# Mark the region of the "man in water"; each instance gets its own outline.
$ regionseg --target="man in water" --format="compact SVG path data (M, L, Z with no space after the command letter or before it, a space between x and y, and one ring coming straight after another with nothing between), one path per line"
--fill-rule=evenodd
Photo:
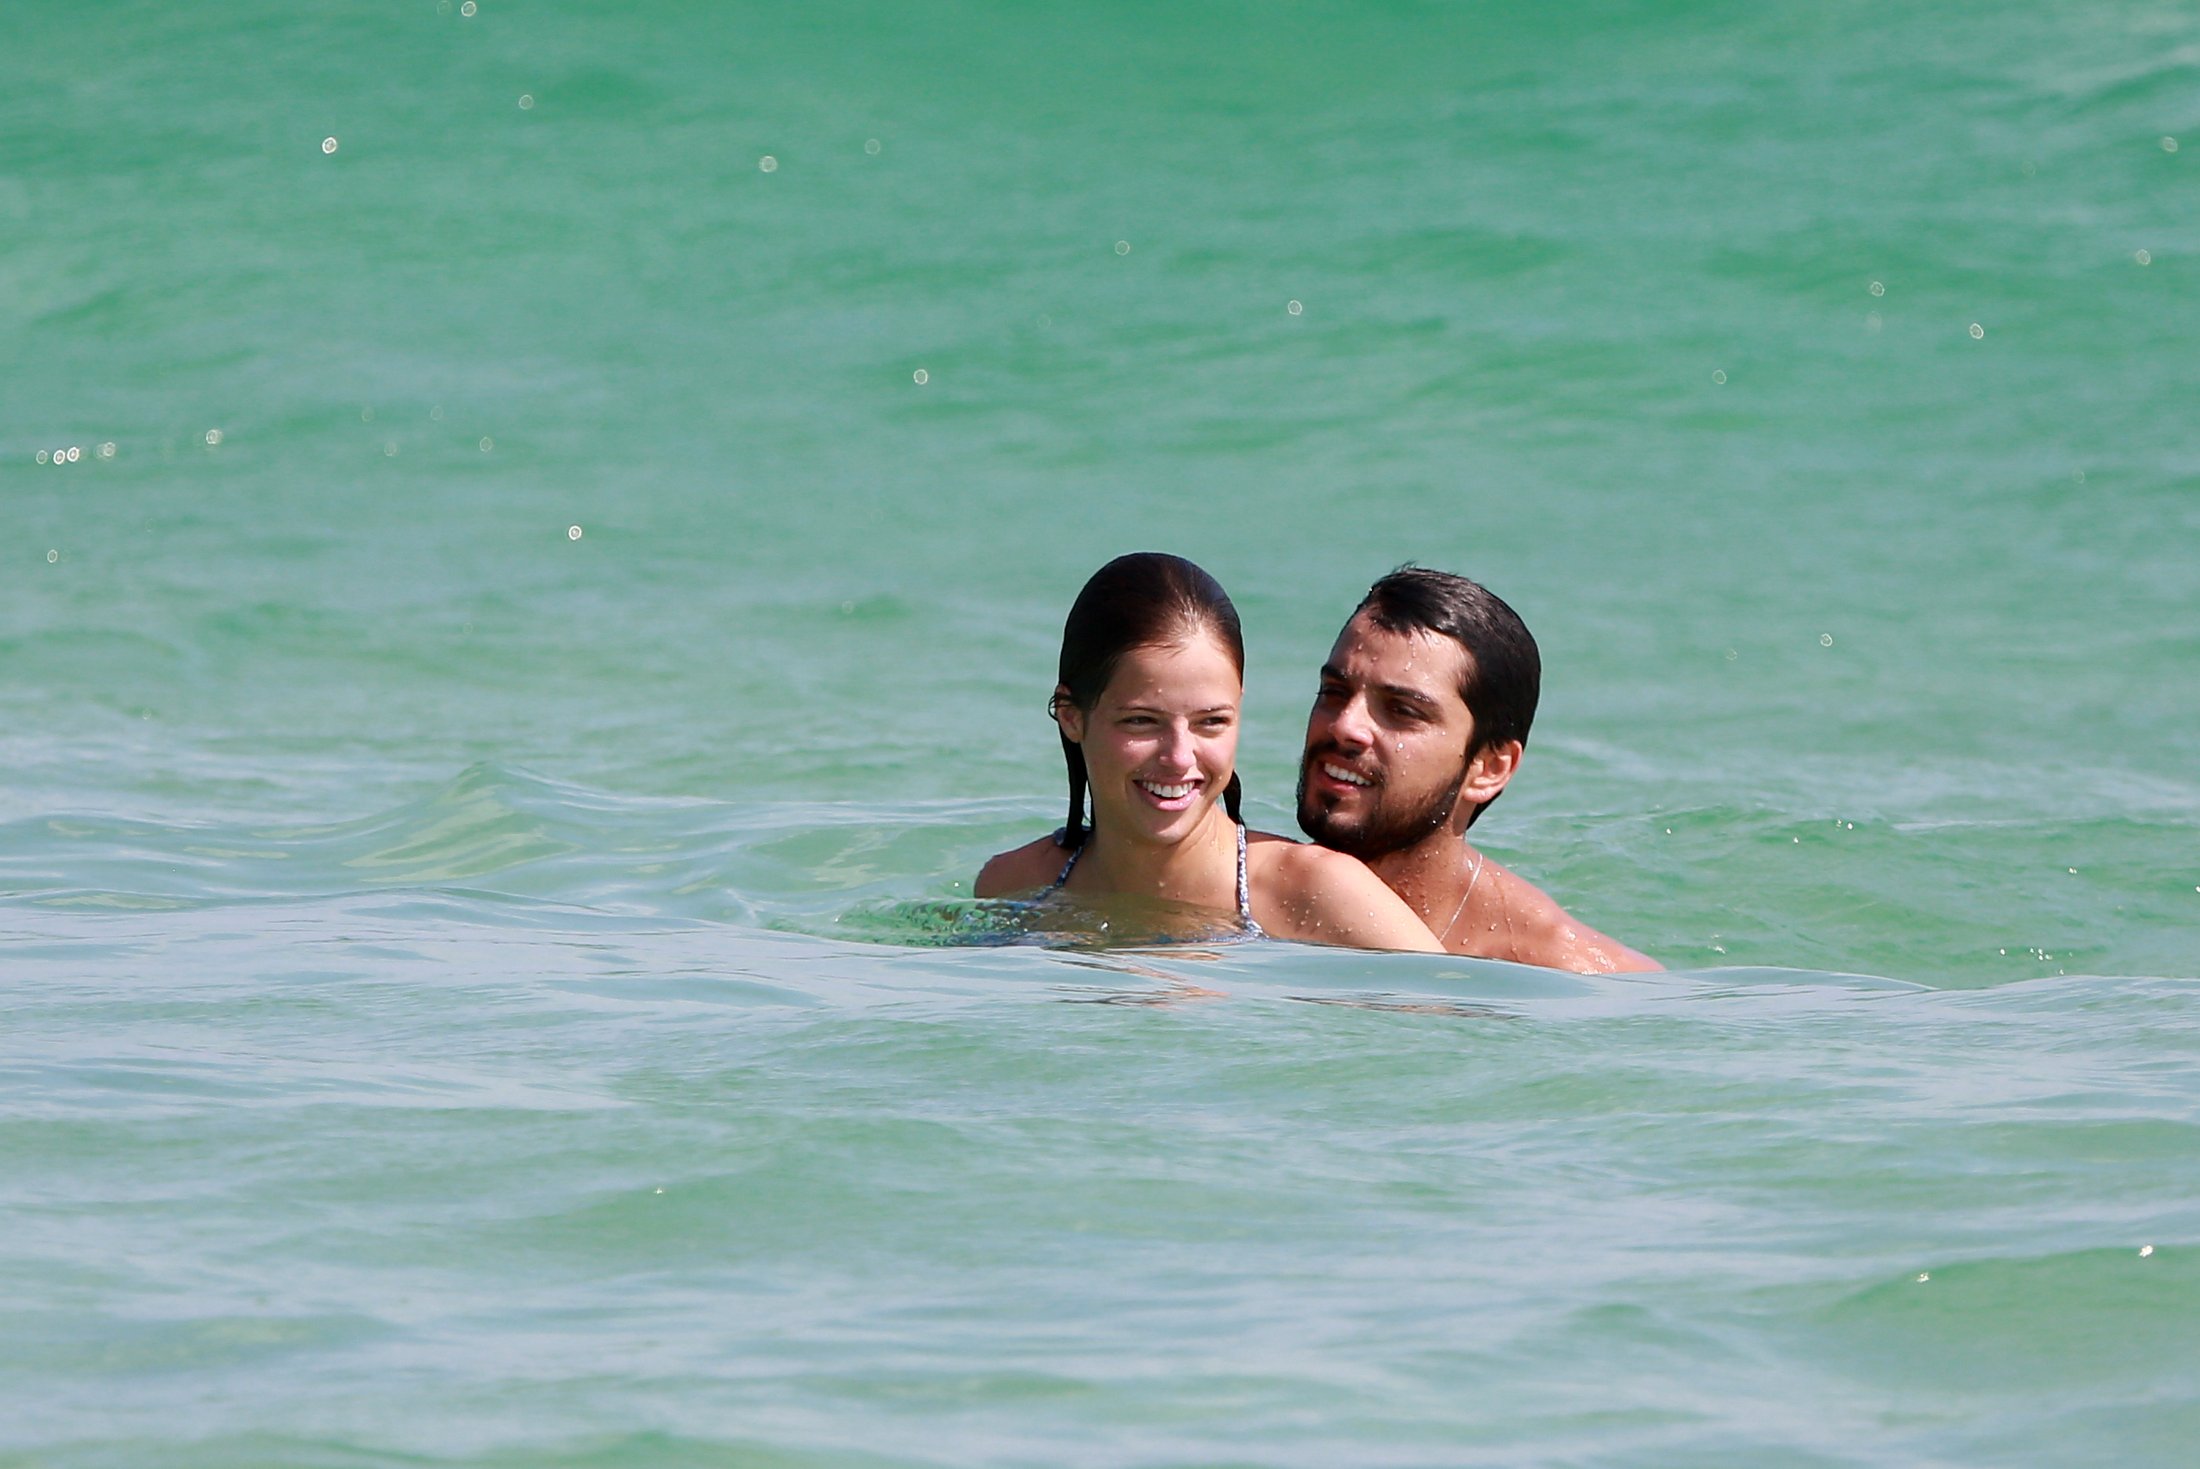
M1408 565L1375 582L1330 651L1308 726L1297 794L1299 825L1320 844L1359 857L1414 909L1450 952L1587 973L1657 970L1659 963L1572 918L1546 894L1477 851L1467 839L1468 829L1517 772L1539 695L1540 657L1534 640L1514 610L1484 587L1463 577Z

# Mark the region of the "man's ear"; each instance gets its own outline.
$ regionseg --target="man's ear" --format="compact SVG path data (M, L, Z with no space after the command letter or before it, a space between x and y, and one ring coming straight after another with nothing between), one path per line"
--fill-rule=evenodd
M1466 776L1461 788L1461 801L1479 806L1491 801L1503 790L1518 768L1524 751L1524 743L1517 739L1487 744L1470 759Z
M1049 707L1064 737L1081 745L1085 729L1085 713L1075 705L1066 685L1057 685L1051 700Z

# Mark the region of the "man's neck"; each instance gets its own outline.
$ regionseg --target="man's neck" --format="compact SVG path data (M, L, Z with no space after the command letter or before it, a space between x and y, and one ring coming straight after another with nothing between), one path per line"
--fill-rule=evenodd
M1434 832L1416 844L1368 860L1367 865L1434 929L1455 911L1481 858L1462 833L1446 827Z

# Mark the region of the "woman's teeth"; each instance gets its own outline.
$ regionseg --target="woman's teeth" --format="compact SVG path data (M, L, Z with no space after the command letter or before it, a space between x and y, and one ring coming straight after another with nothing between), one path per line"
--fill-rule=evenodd
M1168 800L1180 799L1192 793L1197 787L1191 783L1168 784L1140 781L1141 787L1159 799Z
M1370 780L1340 766L1325 761L1321 768L1324 774L1335 780L1358 787L1366 787L1372 784Z

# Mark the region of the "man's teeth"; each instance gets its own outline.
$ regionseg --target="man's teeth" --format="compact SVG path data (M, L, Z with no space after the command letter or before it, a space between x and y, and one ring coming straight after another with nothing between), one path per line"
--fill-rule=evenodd
M1190 794L1196 787L1191 783L1163 784L1151 782L1140 782L1143 788L1160 799L1179 799Z
M1370 780L1340 766L1325 762L1322 767L1323 772L1333 779L1355 786L1365 787L1373 784Z

